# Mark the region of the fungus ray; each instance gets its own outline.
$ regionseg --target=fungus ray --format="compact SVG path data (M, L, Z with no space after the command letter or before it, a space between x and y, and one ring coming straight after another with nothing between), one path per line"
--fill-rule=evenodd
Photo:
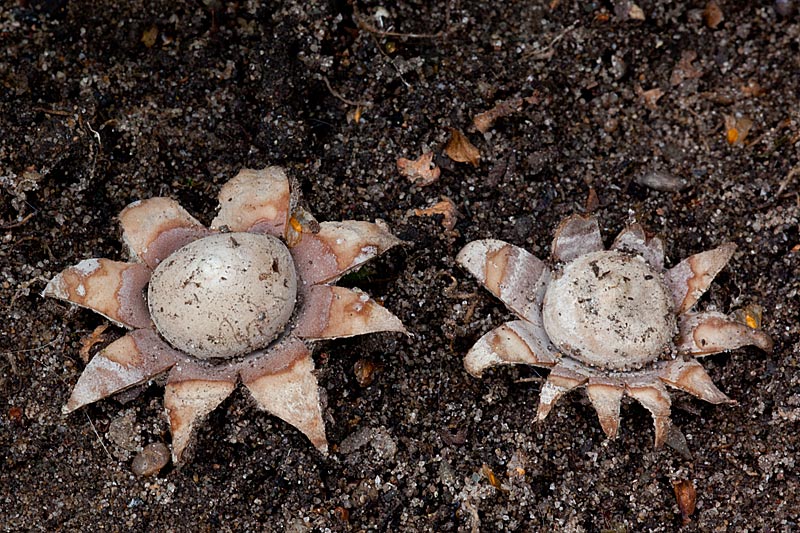
M474 376L478 377L487 369L496 365L509 364L525 364L546 367L553 367L558 362L558 353L554 351L542 326L537 325L521 320L517 320L506 323L483 335L473 346L464 358L464 365L467 371Z
M175 365L170 371L164 393L164 406L169 420L172 437L172 457L175 464L180 464L184 452L190 442L195 426L203 419L234 391L237 381L237 372L229 367L212 367L195 363L186 358Z
M207 229L174 200L162 197L156 197L134 202L125 207L118 217L123 231L122 238L132 257L143 262L152 269L173 252L186 244L209 234Z
M663 445L667 437L671 424L670 416L671 408L671 402L669 394L664 385L657 381L649 381L644 383L626 382L625 387L625 393L636 400L643 406L650 411L654 422L654 447L659 448Z
M362 291L335 286L319 285L312 287L305 297L303 309L293 332L298 337L308 339L327 339L347 337L377 332L388 331L407 333L401 321L393 314Z
M237 175L222 186L218 196L219 212L212 222L212 229L220 231L245 232L266 233L280 238L284 236L290 213L291 194L289 181L283 169L275 165L260 170L250 169L242 169Z
M771 352L773 348L773 341L767 334L758 329L752 328L718 312L709 311L700 313L684 315L680 318L677 345L679 351L696 357L708 355L738 348L748 345L754 345L767 352Z
M616 437L620 422L620 410L621 400L625 391L625 385L606 378L594 377L589 379L588 383L586 386L587 394L592 405L597 413L599 421L604 432L609 439L613 439Z
M254 365L240 368L240 377L260 408L292 425L306 435L315 447L326 454L328 448L320 404L317 380L313 372L314 366L310 351L303 342L295 337L289 337L274 348L270 358L260 358Z
M736 403L717 388L713 381L701 364L693 359L686 360L677 359L667 363L658 373L659 379L671 387L681 390L710 403L716 404L727 403Z
M568 262L581 255L592 252L599 251L604 249L597 219L592 216L572 215L561 222L555 231L555 235L552 244L552 257L557 261Z
M492 239L469 242L457 255L456 261L469 272L494 295L499 298L514 314L535 324L542 325L542 302L547 285L551 277L551 271L544 262L523 249L500 240Z
M363 221L347 220L339 222L333 221L319 223L319 232L302 235L300 241L291 248L298 274L308 286L333 282L343 275L359 267L368 261L402 242L386 230L382 224Z
M629 252L639 255L654 269L659 272L663 271L664 267L664 249L663 242L657 237L647 239L644 230L640 224L632 224L621 231L614 241L610 249Z
M682 314L689 310L706 291L715 277L728 262L736 249L736 245L732 243L726 243L716 248L693 255L685 259L670 269L665 274L665 282L672 292L676 314Z
M546 381L540 391L540 398L535 421L540 422L546 418L554 405L563 395L572 390L583 385L588 381L588 377L571 370L562 364L557 364L550 372Z
M154 331L141 329L134 331L109 344L90 361L79 378L63 411L68 413L130 387L140 384L169 369L183 356L162 341Z
M152 275L150 269L141 263L125 263L102 258L84 260L72 267L67 268L50 280L43 292L42 296L58 298L95 311L120 326L131 329L152 327L152 322L143 295L143 290Z

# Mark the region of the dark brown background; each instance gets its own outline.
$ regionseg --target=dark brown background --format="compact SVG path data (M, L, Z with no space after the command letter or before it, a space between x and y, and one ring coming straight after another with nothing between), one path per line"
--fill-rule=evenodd
M385 30L429 35L411 38L380 34L375 2L285 2L262 6L255 2L5 1L0 8L0 293L3 313L0 346L0 525L5 530L228 531L435 531L505 530L606 531L674 531L682 524L671 481L691 480L697 488L697 509L686 531L792 531L797 527L800 382L798 375L798 177L789 174L800 162L800 17L777 15L772 2L720 2L724 19L715 30L705 25L702 3L640 1L647 20L631 20L626 2L420 2L386 3ZM323 458L295 429L255 409L241 388L199 428L192 462L143 480L130 473L130 459L148 441L170 442L157 383L64 417L60 410L84 365L78 354L82 339L104 321L100 316L39 297L45 281L63 268L89 256L124 259L115 216L130 201L157 195L173 196L204 222L211 222L219 187L242 167L281 163L301 182L308 206L322 220L383 218L407 244L346 281L378 297L408 325L414 339L384 334L321 344L316 351L319 381L327 396L326 418L333 454ZM609 241L632 216L665 238L670 263L732 239L740 249L700 304L726 311L756 301L764 306L765 327L777 341L773 355L746 348L703 361L715 380L739 405L713 406L676 392L672 417L687 437L691 458L669 448L653 452L650 414L626 401L619 438L607 444L582 391L562 399L545 425L532 423L540 385L535 368L501 368L476 381L463 371L460 358L477 337L511 315L453 263L454 253L472 238L500 237L544 257L557 221L584 208L590 187L597 193L604 237ZM396 171L396 158L432 149L441 155L451 127L462 130L482 153L479 168L437 157L443 173L436 184L418 189ZM471 128L472 117L503 100L537 93L542 101L498 121L486 136ZM455 232L444 231L438 218L412 215L445 195L460 211ZM748 117L754 124L743 145L728 145L723 115ZM682 191L658 191L639 183L654 168L689 183ZM686 79L676 78L676 65L687 51L697 52ZM358 384L354 365L376 367L369 386ZM639 92L656 88L665 93L650 109ZM107 341L123 333L110 328Z

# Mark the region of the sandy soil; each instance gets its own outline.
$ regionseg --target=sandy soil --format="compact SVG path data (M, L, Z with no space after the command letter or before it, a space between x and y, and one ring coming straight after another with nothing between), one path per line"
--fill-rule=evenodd
M796 531L800 501L798 470L800 395L798 324L800 177L800 23L797 2L719 2L721 21L701 2L616 2L406 2L288 1L265 7L256 2L88 2L9 0L0 5L0 471L0 530L17 531L675 531L683 524L672 482L690 481L696 489L696 508L685 531ZM242 168L282 164L301 182L307 203L320 220L383 218L407 243L346 282L378 297L408 325L415 338L383 334L321 344L315 352L332 454L322 457L299 432L255 408L240 389L198 429L191 462L145 479L131 473L131 459L148 442L171 442L157 382L66 416L60 411L85 364L78 355L84 338L105 321L97 315L39 297L46 280L65 267L89 257L125 258L114 216L130 201L162 194L176 198L203 222L211 222L219 186ZM707 358L702 364L737 405L714 406L683 394L673 394L673 418L687 445L653 451L650 413L626 401L619 438L607 443L583 391L562 400L544 425L532 422L544 370L505 367L476 380L464 372L461 358L477 337L513 316L453 263L454 254L469 240L496 236L544 256L558 220L589 208L596 212L608 241L633 218L664 238L670 263L730 240L740 248L700 305L727 312L752 302L764 306L764 327L777 341L773 354L749 348ZM428 187L417 187L398 172L395 160L433 150L442 176ZM464 133L480 152L479 166L453 162L443 153L452 127ZM472 118L504 101L530 97L481 135ZM446 196L454 202L459 218L450 232L439 217L413 214ZM374 366L371 384L359 384L354 367ZM124 333L112 327L105 332L106 343Z

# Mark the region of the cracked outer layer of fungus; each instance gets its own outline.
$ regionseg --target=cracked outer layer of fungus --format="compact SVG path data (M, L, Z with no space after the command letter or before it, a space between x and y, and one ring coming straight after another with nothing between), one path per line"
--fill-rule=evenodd
M541 392L536 421L543 421L559 398L574 388L585 387L607 438L615 438L620 423L620 406L623 395L631 396L651 412L655 425L655 447L663 445L670 426L670 398L665 385L676 388L715 404L732 401L716 387L696 358L751 344L770 352L773 340L761 330L717 312L694 312L694 305L734 253L735 245L730 243L692 256L665 271L663 243L656 237L648 239L638 223L624 228L608 250L604 248L596 218L575 215L564 220L556 230L549 264L520 248L496 239L473 241L461 250L456 260L519 317L483 335L469 351L463 360L467 371L478 378L487 368L502 364L527 364L551 369Z
M244 170L222 187L219 197L220 209L209 230L173 200L159 197L132 203L119 216L131 263L91 258L61 272L49 282L42 295L57 298L94 310L130 332L101 350L87 365L63 410L67 413L168 372L164 402L171 429L173 462L180 463L195 426L242 382L260 407L297 428L323 453L328 448L309 342L385 331L406 332L400 320L361 291L332 285L339 277L401 242L381 225L362 221L316 222L298 203L285 172L277 166L258 170Z

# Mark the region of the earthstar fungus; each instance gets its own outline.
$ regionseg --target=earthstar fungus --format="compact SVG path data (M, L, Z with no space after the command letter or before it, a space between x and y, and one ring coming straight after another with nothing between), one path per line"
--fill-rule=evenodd
M298 205L298 196L281 167L268 167L262 170L244 170L222 187L219 195L220 211L208 229L172 199L159 197L132 203L118 215L132 262L88 258L51 279L43 293L91 309L131 332L108 345L88 363L63 410L68 413L168 371L164 402L171 429L173 462L180 463L195 426L233 392L240 380L260 407L301 430L321 452L328 448L309 342L384 331L406 332L399 319L363 292L332 285L340 277L401 242L380 224L358 221L318 222Z
M549 263L512 244L493 239L469 242L457 255L457 261L520 318L493 329L478 340L465 356L464 365L468 372L478 378L487 368L503 364L526 364L551 369L541 391L536 420L543 421L559 398L574 388L585 387L607 438L615 438L619 426L621 401L624 395L634 398L652 413L655 426L655 447L663 445L670 426L671 401L666 385L689 393L714 404L733 402L717 388L696 358L751 344L770 352L773 342L766 333L716 311L696 312L693 307L736 250L732 242L692 256L665 270L663 241L656 237L648 238L639 223L625 227L607 251L603 245L598 223L594 217L575 215L564 220L556 230Z

